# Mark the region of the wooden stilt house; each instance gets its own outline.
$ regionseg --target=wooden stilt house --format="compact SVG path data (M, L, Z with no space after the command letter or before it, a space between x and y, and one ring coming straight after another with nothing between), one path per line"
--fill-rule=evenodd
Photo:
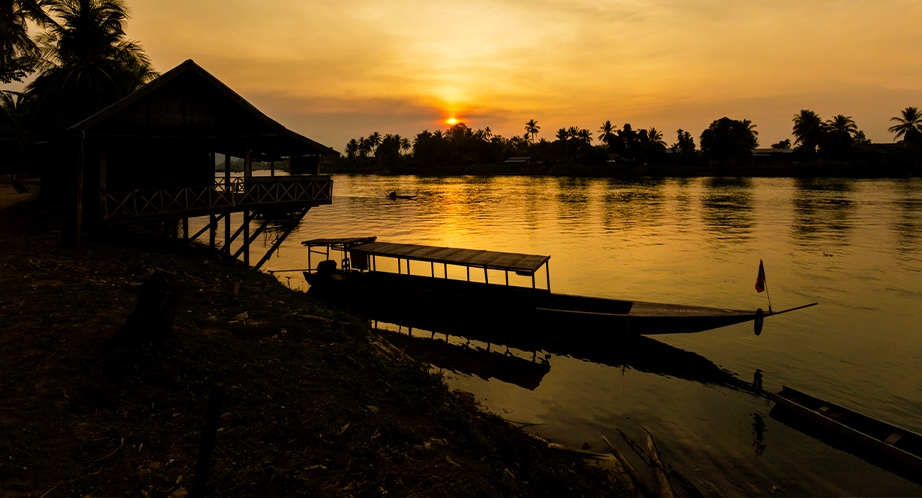
M231 255L243 254L248 264L250 243L265 229L265 224L251 232L250 225L258 213L284 212L300 220L311 207L331 203L332 182L328 176L320 175L317 167L319 156L339 154L332 149L287 129L261 112L190 59L136 91L68 129L76 143L76 237L85 226L159 222L176 227L182 223L184 238L193 239L209 231L212 246L223 223L224 250ZM254 161L270 162L273 166L269 176L253 176L252 165ZM188 234L189 218L208 217L207 225L195 235ZM275 161L290 160L292 175L275 175ZM231 175L231 158L243 158L243 175ZM215 164L223 158L224 173L216 173ZM231 245L242 235L238 250L231 253ZM234 231L231 214L242 224Z

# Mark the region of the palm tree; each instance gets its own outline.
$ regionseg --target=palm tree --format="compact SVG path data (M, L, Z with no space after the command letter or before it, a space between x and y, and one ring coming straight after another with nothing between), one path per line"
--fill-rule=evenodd
M525 127L526 135L530 135L532 143L534 143L536 135L537 135L540 129L540 126L538 126L537 121L532 119L527 122Z
M58 131L118 100L157 76L148 58L137 43L126 38L124 26L128 19L127 10L122 0L48 0L50 16L54 21L38 39L42 52L41 73L26 89L28 104L38 126L46 132Z
M831 119L826 121L826 127L830 132L845 134L852 136L857 133L857 125L851 116L846 116L840 114Z
M845 158L855 143L854 138L858 131L855 121L851 117L840 114L825 122L826 135L824 143L820 145L824 155L834 159L840 159Z
M361 136L358 140L358 146L357 151L361 157L367 157L368 155L372 151L372 147L371 143L369 139Z
M659 131L652 127L646 132L648 139L653 146L665 148L667 144L663 139L663 134Z
M895 133L897 139L903 137L904 142L910 142L918 140L922 137L922 115L916 107L908 107L901 111L901 116L897 117L893 117L889 120L899 123L887 129L892 133Z
M53 23L44 10L47 0L8 0L0 3L0 83L9 83L15 81L20 81L32 71L40 59L40 49L28 34L28 21L32 22L39 26L46 26Z
M757 126L747 119L742 119L740 122L744 130L752 134L754 137L758 135L758 131L754 130Z
M368 139L370 147L372 152L381 144L383 139L379 132L376 131L369 135Z
M411 143L409 139L405 137L400 137L399 140L399 144L400 148L404 153L405 154L409 152L407 151L410 151L412 147Z
M614 125L612 125L611 121L607 120L600 126L598 138L602 143L609 144L610 140L614 138L616 129Z
M794 144L811 153L815 152L822 141L823 135L825 131L825 126L820 116L811 110L802 110L792 118L794 123L792 135L796 138Z
M348 158L354 158L359 149L359 143L354 137L346 144L345 151Z

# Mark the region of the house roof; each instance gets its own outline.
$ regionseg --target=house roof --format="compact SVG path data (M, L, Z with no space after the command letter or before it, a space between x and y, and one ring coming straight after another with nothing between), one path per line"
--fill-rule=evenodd
M254 157L273 159L284 156L319 155L339 154L335 150L290 130L261 112L242 97L190 59L184 62L127 96L70 127L70 131L82 131L88 136L134 139L161 139L172 138L206 140L214 142L215 150L239 157L243 155L246 143L250 144Z

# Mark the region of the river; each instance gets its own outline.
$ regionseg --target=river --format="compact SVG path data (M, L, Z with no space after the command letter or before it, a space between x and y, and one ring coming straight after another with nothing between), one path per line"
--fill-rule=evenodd
M760 260L764 262L771 302L775 310L817 301L819 306L767 319L762 335L754 336L751 323L696 334L656 337L668 353L638 360L631 348L609 355L539 353L549 367L536 387L444 369L450 387L471 392L489 410L507 419L530 424L527 431L577 448L587 441L593 450L606 451L599 437L602 433L630 453L616 429L642 444L645 429L655 436L664 460L686 473L705 494L744 496L784 491L784 495L922 495L922 487L770 417L771 403L738 387L760 369L766 391L777 391L785 384L922 433L922 180L778 179L672 179L631 181L537 177L398 177L336 175L332 205L313 208L265 269L302 268L307 260L302 240L323 237L377 235L378 240L550 255L551 287L555 292L741 309L768 308L768 296L753 289ZM281 273L279 278L293 287L307 288L299 273ZM385 198L390 191L417 196L412 200ZM513 350L509 353L529 361L535 352ZM467 340L452 336L448 342L463 344ZM487 348L476 340L466 347ZM715 375L701 379L701 368Z

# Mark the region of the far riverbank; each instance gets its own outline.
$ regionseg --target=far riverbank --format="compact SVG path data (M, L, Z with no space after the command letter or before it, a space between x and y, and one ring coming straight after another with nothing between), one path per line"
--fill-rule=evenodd
M536 176L631 179L649 177L664 178L729 177L772 178L896 178L917 177L922 175L922 165L906 166L880 165L871 169L866 166L843 163L816 162L804 163L797 162L775 163L723 164L714 163L687 165L635 165L627 163L603 164L547 163L535 164L476 164L417 165L407 164L384 167L375 165L355 166L342 161L321 162L321 172L328 174L447 176Z

